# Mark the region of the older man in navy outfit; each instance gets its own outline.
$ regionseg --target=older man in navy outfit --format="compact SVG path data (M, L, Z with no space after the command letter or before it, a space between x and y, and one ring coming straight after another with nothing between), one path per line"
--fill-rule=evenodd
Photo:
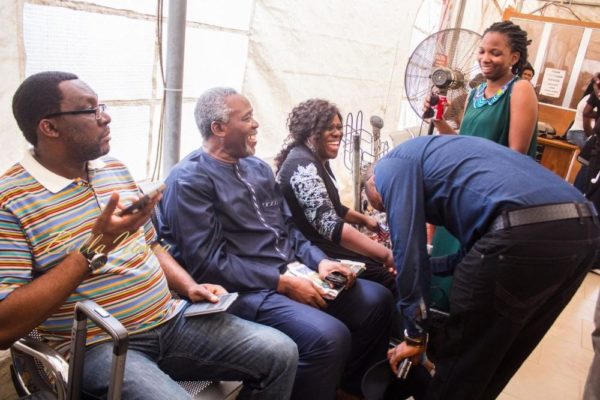
M254 120L252 106L246 98L231 89L216 88L206 92L199 98L195 113L196 121L204 139L203 148L194 151L173 169L166 181L167 186L161 205L161 236L173 246L172 251L196 280L203 281L209 279L231 291L243 292L230 310L238 316L279 329L295 341L299 351L299 363L292 398L305 400L334 399L338 383L341 389L338 394L346 397L361 396L360 383L365 370L378 359L385 358L393 301L388 290L376 283L357 279L352 272L337 261L329 260L323 252L311 244L292 223L290 213L268 164L254 156L253 139L259 124ZM325 302L324 292L305 279L284 274L287 264L300 261L324 277L335 270L348 277L348 287L334 301Z

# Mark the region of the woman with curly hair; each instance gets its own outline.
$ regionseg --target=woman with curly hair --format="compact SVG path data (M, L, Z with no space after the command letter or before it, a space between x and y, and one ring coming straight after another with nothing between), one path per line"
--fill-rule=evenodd
M382 245L372 240L357 230L353 225L364 226L374 232L379 232L379 225L375 219L348 208L341 203L335 178L328 161L337 157L343 134L342 118L339 109L333 104L323 99L310 99L294 107L288 117L287 124L290 132L282 149L275 159L279 183L292 212L295 223L309 240L323 250L329 257L364 262L367 268L360 277L385 285L396 297L397 291L394 277L395 269L392 252Z

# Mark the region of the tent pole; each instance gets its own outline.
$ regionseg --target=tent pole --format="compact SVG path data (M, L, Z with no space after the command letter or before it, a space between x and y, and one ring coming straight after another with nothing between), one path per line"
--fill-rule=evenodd
M169 5L168 28L166 63L165 112L163 158L162 175L166 176L173 165L179 162L182 106L183 75L185 42L186 14L187 0L170 0Z
M352 132L352 152L353 150L352 161L353 165L352 167L354 192L354 210L361 213L361 182L360 178L361 168L361 153L360 149L361 139L361 133L359 129L357 129Z

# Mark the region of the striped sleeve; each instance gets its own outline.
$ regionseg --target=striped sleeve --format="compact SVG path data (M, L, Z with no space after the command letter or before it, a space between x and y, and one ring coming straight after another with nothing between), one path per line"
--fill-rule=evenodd
M144 230L145 240L148 245L152 245L154 243L158 240L156 231L152 223L152 219L149 219L143 226Z
M0 209L0 300L4 300L14 290L28 283L32 280L32 260L30 247L18 221L13 214L4 209Z
M148 246L150 246L158 240L158 235L152 221L153 218L151 218L143 225L145 240ZM138 192L138 196L143 196L144 192L141 188L139 184L135 183ZM122 164L122 168L128 171L126 166ZM154 214L156 212L157 206L155 206Z

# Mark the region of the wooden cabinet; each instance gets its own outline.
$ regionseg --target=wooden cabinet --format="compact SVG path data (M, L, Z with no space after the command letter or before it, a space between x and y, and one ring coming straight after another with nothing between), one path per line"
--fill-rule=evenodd
M579 153L579 148L564 141L539 137L537 138L538 146L538 150L539 162L544 166L571 183L573 183L576 176L580 168L580 163L576 160Z
M539 109L538 120L551 126L555 130L554 134L557 136L561 136L565 134L575 118L575 110L539 103Z

